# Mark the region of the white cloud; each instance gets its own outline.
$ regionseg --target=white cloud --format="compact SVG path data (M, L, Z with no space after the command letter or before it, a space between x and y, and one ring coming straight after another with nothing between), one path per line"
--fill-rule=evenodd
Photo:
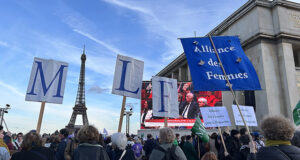
M116 0L103 0L108 3L109 3L122 7L135 11L140 12L144 14L153 15L152 12L151 12L148 10L144 8L136 6L137 5L132 5Z
M0 86L1 86L7 89L17 95L25 98L25 94L19 91L19 90L12 86L2 81L0 81Z
M7 42L1 41L0 42L0 46L8 47L8 46Z
M84 32L77 29L73 29L73 31L86 37L92 40L101 45L107 49L111 51L116 54L119 54L126 55L126 54L120 51L118 51L120 50L116 48L96 38L89 34Z
M229 15L233 11L232 7L228 9L228 5L223 5L222 9L215 10L211 8L215 8L211 3L207 4L199 5L200 2L196 1L159 1L159 6L155 2L150 3L143 1L131 1L109 0L104 1L108 3L118 7L127 9L135 13L139 16L140 20L140 24L145 27L148 32L148 38L151 39L162 40L165 46L164 50L161 54L162 60L165 63L169 62L175 58L183 52L180 42L177 38L186 37L190 37L194 36L194 31L198 31L198 36L204 36L215 25L220 22L217 18L222 17ZM195 5L191 5L192 3L196 3Z

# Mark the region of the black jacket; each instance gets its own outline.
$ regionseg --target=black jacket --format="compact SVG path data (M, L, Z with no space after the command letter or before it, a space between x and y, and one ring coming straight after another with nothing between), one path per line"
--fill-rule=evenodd
M135 160L134 153L131 149L126 149L126 153L125 154L122 158L122 160ZM113 159L111 160L119 160L124 150L115 149L113 152Z
M240 150L239 154L239 158L237 159L242 160L247 160L247 158L250 153L250 149L248 145L243 145Z
M227 150L227 151L229 154L231 158L229 158L233 160L237 160L239 159L239 155L241 146L239 141L240 140L234 137L228 136L230 137L226 137L225 143ZM221 160L228 159L228 157L225 157L224 154L224 149L222 144L219 154L219 159Z
M183 150L183 147L185 143L185 141L182 141L182 143L181 141L179 145L182 150Z
M55 159L53 151L51 149L44 147L35 147L28 151L26 151L22 150L22 151L14 153L12 156L11 160L53 160Z
M81 144L74 150L73 160L109 160L109 158L104 148L100 145L85 143Z
M148 139L145 143L143 148L145 152L145 154L147 157L150 156L150 155L152 151L155 147L157 145L156 141L152 138L150 139Z
M195 102L191 102L191 103L187 112L188 112L187 114L187 118L190 119L195 119L200 111L198 104ZM182 115L186 106L189 104L185 101L186 102L181 103L179 107L179 115Z
M252 154L251 153L248 157L248 160L300 160L300 148L295 147L297 146L287 145L278 145L280 146L276 146L264 147L259 150L256 155Z

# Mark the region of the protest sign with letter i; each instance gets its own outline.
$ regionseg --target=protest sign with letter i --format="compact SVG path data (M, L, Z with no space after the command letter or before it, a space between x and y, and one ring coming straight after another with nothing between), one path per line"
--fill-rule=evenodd
M67 73L68 65L67 63L57 61L38 58L34 58L31 74L27 91L25 100L28 101L33 101L42 102L38 121L37 129L37 133L40 133L41 125L42 122L45 105L46 102L51 103L62 104Z
M178 118L179 116L178 103L177 80L176 79L172 79L168 78L156 76L152 78L152 88L153 108L153 116L160 117L165 117L164 124L165 127L167 127L167 122L168 118Z
M112 91L113 95L114 94L123 96L122 108L121 108L118 132L121 132L123 119L123 116L125 108L126 101L126 97L137 98L135 99L140 99L141 95L141 91L143 74L144 62L139 60L134 59L130 57L119 55L117 57L113 84Z

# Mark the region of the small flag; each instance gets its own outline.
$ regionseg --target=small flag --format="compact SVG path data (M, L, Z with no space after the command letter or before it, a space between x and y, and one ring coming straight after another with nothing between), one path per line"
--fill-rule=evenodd
M106 129L104 127L103 132L103 134L108 135L108 133Z
M192 132L193 133L199 137L204 143L206 143L210 140L209 139L208 135L199 117L196 118L196 123L195 121L194 125L191 130Z
M300 125L300 100L294 109L293 112L293 114L294 122L296 126Z

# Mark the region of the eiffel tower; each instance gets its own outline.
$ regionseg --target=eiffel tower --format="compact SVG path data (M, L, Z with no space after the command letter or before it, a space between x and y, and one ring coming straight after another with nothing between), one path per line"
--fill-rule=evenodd
M72 133L75 129L79 128L78 129L82 127L81 125L75 125L76 118L78 115L82 115L83 125L87 125L89 124L86 111L87 109L85 103L85 65L86 57L85 52L85 48L84 46L83 53L81 56L81 65L79 82L78 87L77 95L75 105L75 107L73 107L73 112L70 120L68 125L65 127L68 128L70 133Z

